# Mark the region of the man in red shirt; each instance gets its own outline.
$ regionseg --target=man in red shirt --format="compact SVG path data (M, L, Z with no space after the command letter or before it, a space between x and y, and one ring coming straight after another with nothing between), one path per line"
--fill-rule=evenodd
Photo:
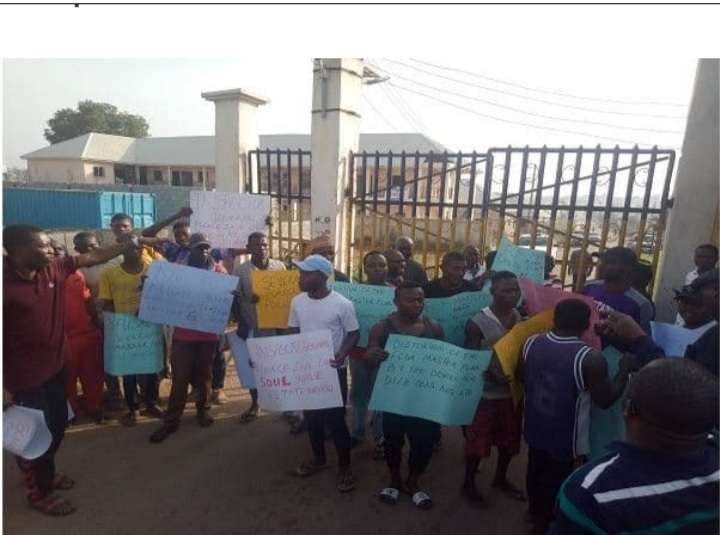
M140 246L140 240L130 237L122 242L108 247L95 249L85 254L73 257L55 258L48 235L37 227L26 225L10 225L3 230L3 244L5 251L3 275L3 366L4 398L11 398L14 404L42 410L53 440L47 452L34 460L17 459L27 487L28 500L31 506L51 516L60 516L72 513L75 509L70 502L54 494L54 490L67 490L74 486L74 480L55 471L54 457L63 437L68 417L64 367L68 349L65 338L65 280L79 268L103 263L124 252Z
M65 284L65 331L68 348L67 360L65 364L66 376L66 394L73 411L77 413L81 409L97 423L102 423L103 419L102 403L104 375L102 345L102 334L96 308L83 274L78 270L67 278ZM79 398L77 390L78 379L82 385L83 397Z

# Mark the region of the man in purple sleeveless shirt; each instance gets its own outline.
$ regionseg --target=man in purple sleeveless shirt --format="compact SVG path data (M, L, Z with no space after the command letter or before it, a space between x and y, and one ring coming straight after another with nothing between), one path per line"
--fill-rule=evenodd
M553 329L548 333L531 336L525 344L517 373L519 380L524 381L525 401L525 418L524 433L529 448L527 474L528 511L536 533L545 533L553 519L553 513L556 496L563 481L589 452L589 419L591 403L605 409L621 396L627 382L629 373L638 368L636 356L627 354L621 359L619 372L613 379L609 378L607 364L603 355L584 343L580 337L590 326L590 309L583 301L568 299L558 304L555 309Z

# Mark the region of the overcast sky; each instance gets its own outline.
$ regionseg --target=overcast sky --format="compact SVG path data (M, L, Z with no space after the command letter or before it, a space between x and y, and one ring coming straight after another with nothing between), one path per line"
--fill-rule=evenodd
M628 145L633 142L670 148L680 148L696 63L694 58L644 57L601 57L584 62L566 62L556 57L544 61L520 56L513 58L479 55L468 57L452 56L414 60L399 58L372 58L368 60L392 79L387 83L364 87L362 132L422 132L451 149L482 151L490 146L521 145ZM200 97L200 92L240 87L272 99L258 116L260 134L309 133L312 84L312 63L309 58L284 57L256 59L154 59L7 60L3 61L3 166L26 166L19 156L46 145L43 135L47 120L60 108L75 107L79 100L88 99L110 103L125 111L145 116L152 136L210 135L214 130L214 106Z

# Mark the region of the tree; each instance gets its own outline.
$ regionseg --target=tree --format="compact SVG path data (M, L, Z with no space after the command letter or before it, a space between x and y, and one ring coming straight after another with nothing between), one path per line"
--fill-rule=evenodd
M48 142L53 144L85 134L89 132L94 132L131 137L148 137L149 126L144 117L123 112L119 112L117 108L111 104L94 102L89 100L78 102L77 109L66 108L58 110L48 122L48 126L43 133Z
M17 167L7 167L5 172L3 172L3 181L14 182L28 182L29 179L27 170Z

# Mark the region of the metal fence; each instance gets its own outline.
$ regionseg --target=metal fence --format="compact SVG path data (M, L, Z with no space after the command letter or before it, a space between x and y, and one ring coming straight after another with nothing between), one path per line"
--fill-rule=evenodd
M271 213L273 224L269 233L270 255L289 263L291 259L304 256L304 244L311 240L310 215L310 174L311 152L302 150L268 150L249 151L247 161L248 181L245 186L246 192L270 195L272 202Z
M588 255L571 256L573 250L599 252L616 245L630 246L655 270L661 253L675 159L674 150L611 147L561 147L492 148L483 153L421 153L363 152L350 155L349 199L351 209L347 217L352 230L343 253L353 275L359 278L361 259L368 250L390 248L398 236L409 236L416 242L416 256L432 275L439 275L439 262L444 253L473 243L485 254L497 248L503 236L521 246L545 251L556 259L556 273L565 286L572 286L571 257L580 260L574 267L576 286L583 281ZM285 260L304 255L304 246L311 238L310 190L311 152L300 150L255 150L248 153L248 192L270 194L274 224L270 233L271 255Z
M563 284L569 286L570 255L573 248L593 253L615 245L631 246L655 271L661 251L675 157L672 150L628 148L598 148L575 147L493 148L484 153L429 153L423 154L361 153L352 155L355 237L349 261L356 267L365 250L388 247L398 235L410 235L418 246L417 254L432 274L438 275L441 255L469 244L477 245L483 254L496 248L504 236L519 245L543 250L555 258ZM577 255L576 273L585 273L586 255ZM583 277L578 277L574 283L581 284Z

